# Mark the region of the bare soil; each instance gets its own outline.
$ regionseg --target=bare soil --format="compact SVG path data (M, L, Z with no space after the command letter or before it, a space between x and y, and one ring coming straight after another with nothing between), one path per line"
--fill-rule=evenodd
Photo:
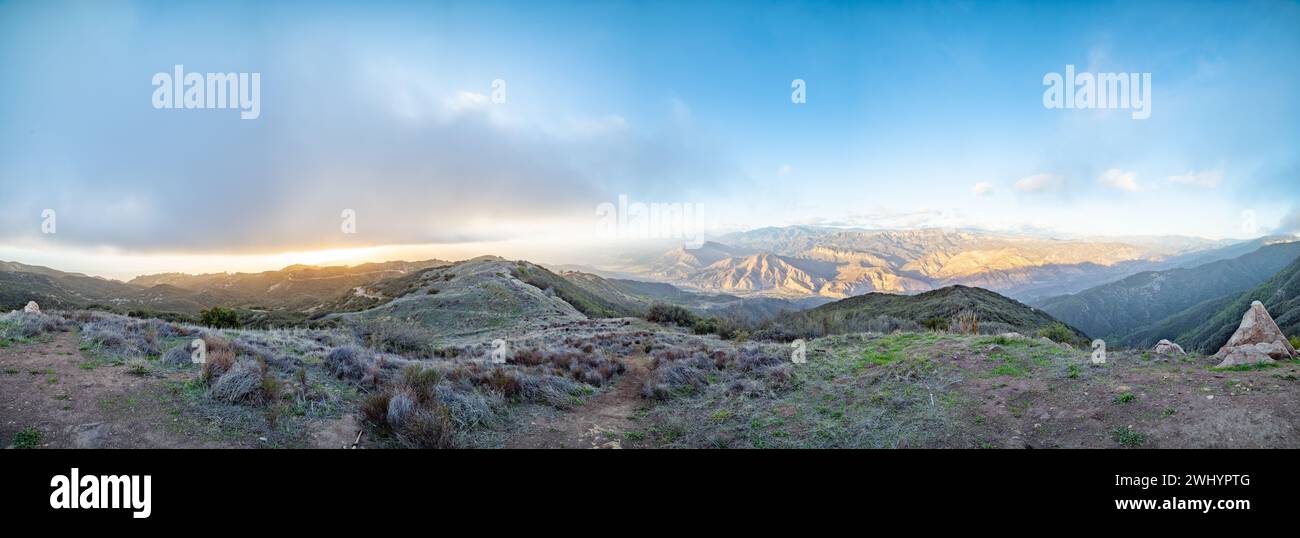
M641 398L640 389L649 373L649 357L640 356L620 359L627 369L614 388L599 395L573 410L554 416L540 418L531 422L505 442L505 448L564 448L609 449L636 448L647 446L641 435L636 435L640 427L635 417L638 410L649 404Z
M32 426L41 432L41 448L224 448L238 445L197 438L168 427L168 423L177 420L165 410L162 401L154 396L165 379L182 380L184 373L133 375L123 366L101 364L90 369L81 367L87 360L79 351L77 333L53 333L50 341L11 345L0 350L0 440L7 443L21 430Z
M970 378L959 390L976 399L972 419L986 448L1300 448L1300 407L1296 406L1299 389L1300 365L1290 363L1263 370L1217 372L1210 369L1214 359L1202 357L1190 360L1145 360L1135 353L1119 354L1104 366L1082 366L1078 378L1027 377L1023 378ZM1122 441L1119 434L1131 431Z

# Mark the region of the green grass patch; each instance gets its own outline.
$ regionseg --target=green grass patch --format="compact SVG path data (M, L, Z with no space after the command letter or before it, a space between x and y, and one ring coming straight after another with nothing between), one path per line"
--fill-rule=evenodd
M1145 435L1129 427L1116 427L1111 430L1112 439L1119 443L1122 446L1129 448L1135 448L1143 446L1147 440Z
M29 426L16 433L13 439L13 446L17 449L35 449L41 446L42 435L40 431L33 427Z
M1114 397L1113 402L1118 405L1125 405L1131 403L1136 400L1136 396L1130 392L1124 392Z

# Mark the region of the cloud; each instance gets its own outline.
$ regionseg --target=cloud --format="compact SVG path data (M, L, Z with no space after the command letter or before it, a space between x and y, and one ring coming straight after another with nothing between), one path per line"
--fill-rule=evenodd
M1273 234L1284 235L1300 235L1300 207L1293 207L1287 214L1282 217L1277 227L1272 232Z
M691 197L745 177L728 152L686 126L634 125L617 115L531 115L477 92L435 88L428 83L399 84L407 78L374 78L379 72L359 67L346 76L319 74L326 80L294 80L313 91L285 91L296 98L289 102L264 93L262 119L232 126L228 117L203 111L136 111L118 121L94 119L80 131L67 124L46 126L53 132L82 132L87 140L118 140L112 149L70 153L87 142L68 145L57 174L40 172L52 158L11 150L0 163L0 243L112 248L137 253L265 253L292 250L505 240L583 224L600 204L628 193L633 199L696 201ZM58 234L41 235L39 215L46 207L58 211ZM342 234L340 214L345 208L356 211L356 234ZM664 113L679 121L688 109L683 102L665 103Z
M1108 187L1129 192L1136 192L1141 188L1137 181L1137 177L1135 172L1113 168L1105 171L1102 175L1098 177L1098 182Z
M1205 188L1213 188L1219 185L1223 178L1223 172L1220 170L1205 170L1198 172L1194 172L1190 171L1185 174L1172 176L1168 178L1170 182L1183 185Z
M1037 174L1020 179L1015 183L1014 187L1017 191L1034 194L1039 193L1057 192L1063 189L1065 185L1064 179L1059 176L1051 174Z
M974 195L979 196L985 196L993 194L995 188L993 184L989 182L978 182L972 186L971 190Z
M792 166L788 164L784 164L777 169L777 174L781 176L786 176L793 172Z

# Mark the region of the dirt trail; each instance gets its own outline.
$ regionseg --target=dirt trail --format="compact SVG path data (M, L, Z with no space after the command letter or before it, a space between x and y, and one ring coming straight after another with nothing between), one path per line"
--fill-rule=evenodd
M620 359L628 370L620 377L616 387L594 398L577 408L559 415L534 421L505 443L505 448L598 448L607 449L636 448L645 443L637 436L629 436L628 432L640 429L634 417L637 410L645 404L640 395L641 386L649 374L650 358L642 356Z
M9 446L18 432L27 428L35 428L41 432L40 448L154 448L221 447L225 445L187 436L169 427L176 419L167 412L155 394L165 379L181 379L183 374L137 376L128 373L125 367L102 364L89 368L80 367L88 361L79 351L77 333L53 333L51 341L12 345L0 350L0 443Z

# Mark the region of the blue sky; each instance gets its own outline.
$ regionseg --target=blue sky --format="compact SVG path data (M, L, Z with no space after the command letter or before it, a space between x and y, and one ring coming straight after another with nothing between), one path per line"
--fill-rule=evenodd
M710 231L805 223L875 226L964 226L1068 236L1181 234L1218 238L1291 231L1300 194L1300 73L1300 9L1295 2L798 3L730 2L369 2L139 3L0 2L0 187L0 258L30 260L99 274L281 263L284 253L368 248L366 256L492 253L557 261L582 261L595 207L625 194L635 201L697 203L708 208ZM177 64L198 72L258 72L261 77L261 117L247 121L226 110L157 110L150 105L151 77ZM1071 64L1090 72L1152 73L1152 117L1135 121L1126 110L1058 110L1043 108L1043 76ZM339 211L356 209L358 234L339 235ZM41 210L58 211L58 233L40 234ZM807 103L791 104L791 80L807 82ZM489 100L495 78L507 82L505 103ZM1242 211L1254 211L1258 228L1242 228Z

